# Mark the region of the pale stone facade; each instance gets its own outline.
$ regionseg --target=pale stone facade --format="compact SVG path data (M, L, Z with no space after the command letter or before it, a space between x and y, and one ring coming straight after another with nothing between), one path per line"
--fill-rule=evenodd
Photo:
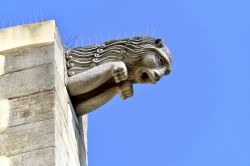
M48 21L39 23L9 28L0 30L0 127L0 166L50 166L54 165L59 166L87 166L87 116L77 117L70 101L66 87L66 79L64 51L54 21Z

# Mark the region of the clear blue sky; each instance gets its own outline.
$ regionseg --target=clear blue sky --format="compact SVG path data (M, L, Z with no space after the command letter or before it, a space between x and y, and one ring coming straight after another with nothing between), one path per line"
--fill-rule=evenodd
M66 44L73 33L78 37L78 45L98 42L119 36L132 36L132 34L145 34L163 38L173 54L173 69L170 76L162 79L157 85L135 85L135 97L123 102L118 96L101 108L89 115L89 133L88 137L89 149L89 166L250 166L250 0L208 0L204 1L198 0L128 0L124 1L110 0L73 0L69 1L49 0L33 1L29 0L1 0L0 27L3 21L5 26L20 24L24 18L25 23L43 19L56 19L63 40Z

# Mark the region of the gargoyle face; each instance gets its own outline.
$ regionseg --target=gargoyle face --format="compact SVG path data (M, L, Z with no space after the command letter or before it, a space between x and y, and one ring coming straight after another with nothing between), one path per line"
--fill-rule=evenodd
M144 46L147 51L146 55L136 64L135 69L135 82L140 83L152 83L154 84L162 78L162 76L167 75L170 73L171 69L171 54L167 47L166 47L160 39L157 39L154 48L150 45Z

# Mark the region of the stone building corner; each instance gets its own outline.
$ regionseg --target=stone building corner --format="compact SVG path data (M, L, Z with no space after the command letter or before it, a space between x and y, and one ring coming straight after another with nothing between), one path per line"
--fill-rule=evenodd
M65 60L63 47L54 19L49 21L41 22L2 29L0 29L0 166L25 166L29 165L36 166L40 165L73 166L87 166L87 116L77 117L71 103L66 87L66 83Z

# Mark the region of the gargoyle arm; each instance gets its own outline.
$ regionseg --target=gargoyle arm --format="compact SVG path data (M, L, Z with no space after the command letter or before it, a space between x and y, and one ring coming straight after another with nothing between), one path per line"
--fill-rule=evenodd
M118 61L116 62L110 62L99 65L81 73L72 76L68 78L67 87L69 92L71 96L74 96L82 94L89 92L98 87L109 80L110 78L114 77L114 79L118 82L122 81L127 79L127 69L124 63L125 62Z

